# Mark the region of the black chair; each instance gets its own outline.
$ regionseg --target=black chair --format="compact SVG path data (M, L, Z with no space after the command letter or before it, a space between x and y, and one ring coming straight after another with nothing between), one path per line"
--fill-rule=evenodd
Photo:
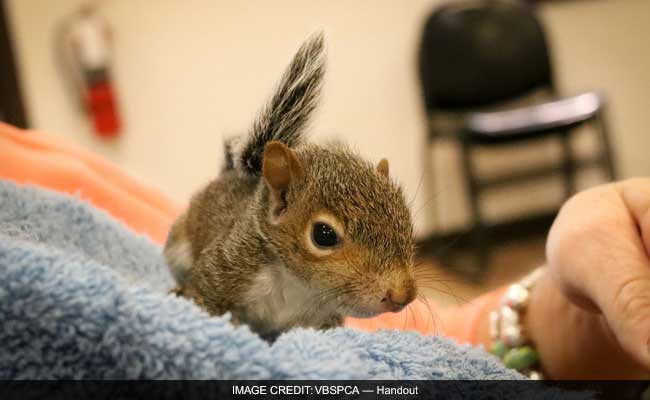
M429 138L431 142L441 138L454 138L460 145L473 224L469 233L472 245L476 252L480 266L484 267L489 262L490 244L480 204L481 194L490 189L557 174L563 175L565 193L567 197L575 191L575 177L577 169L589 166L601 166L611 180L616 178L605 121L603 97L594 91L575 96L560 98L554 84L548 46L543 28L531 7L521 2L500 0L456 2L438 7L429 17L424 28L419 56L419 70L429 125ZM562 144L562 159L560 164L526 169L515 166L510 174L483 179L477 174L472 155L476 147L495 146L550 137L555 135ZM570 135L575 128L588 122L594 123L600 136L603 150L595 158L584 160L577 159L571 148ZM503 110L503 104L515 99L520 99L545 90L550 101ZM431 120L440 113L460 116L454 129L437 127Z

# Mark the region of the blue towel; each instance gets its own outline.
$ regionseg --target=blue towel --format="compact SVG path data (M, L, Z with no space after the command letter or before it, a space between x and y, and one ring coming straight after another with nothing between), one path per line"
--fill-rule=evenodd
M283 335L271 346L245 327L235 327L229 323L229 316L211 317L189 301L165 293L174 285L158 247L145 237L134 234L108 215L75 198L32 187L22 187L0 180L0 379L399 379L522 379L521 375L504 368L497 359L476 348L458 345L446 338L399 331L368 333L342 328L325 331L297 329Z

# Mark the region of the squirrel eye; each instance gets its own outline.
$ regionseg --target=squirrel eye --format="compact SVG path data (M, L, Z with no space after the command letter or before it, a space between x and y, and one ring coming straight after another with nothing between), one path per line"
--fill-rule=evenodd
M331 247L336 246L339 242L339 238L335 230L330 226L324 223L319 222L313 225L312 235L312 239L314 243L319 247Z

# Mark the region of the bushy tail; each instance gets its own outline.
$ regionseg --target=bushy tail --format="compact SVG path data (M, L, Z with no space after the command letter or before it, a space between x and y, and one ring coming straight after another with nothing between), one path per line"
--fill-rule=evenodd
M226 168L233 167L241 170L249 174L259 175L262 167L262 160L265 147L268 142L274 140L282 142L291 147L300 143L304 131L309 122L311 115L317 106L325 70L324 53L324 41L322 32L310 37L301 47L296 54L285 72L275 93L268 104L261 110L254 123L250 132L236 144L226 143L227 163Z

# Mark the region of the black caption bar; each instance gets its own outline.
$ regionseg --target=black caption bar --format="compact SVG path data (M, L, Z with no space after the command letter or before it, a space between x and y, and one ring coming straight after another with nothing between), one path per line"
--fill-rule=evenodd
M508 399L519 400L530 399L641 399L648 386L648 382L632 381L566 381L562 382L548 381L544 382L526 381L0 381L0 400L61 399L91 399L95 400L140 399L269 399Z

